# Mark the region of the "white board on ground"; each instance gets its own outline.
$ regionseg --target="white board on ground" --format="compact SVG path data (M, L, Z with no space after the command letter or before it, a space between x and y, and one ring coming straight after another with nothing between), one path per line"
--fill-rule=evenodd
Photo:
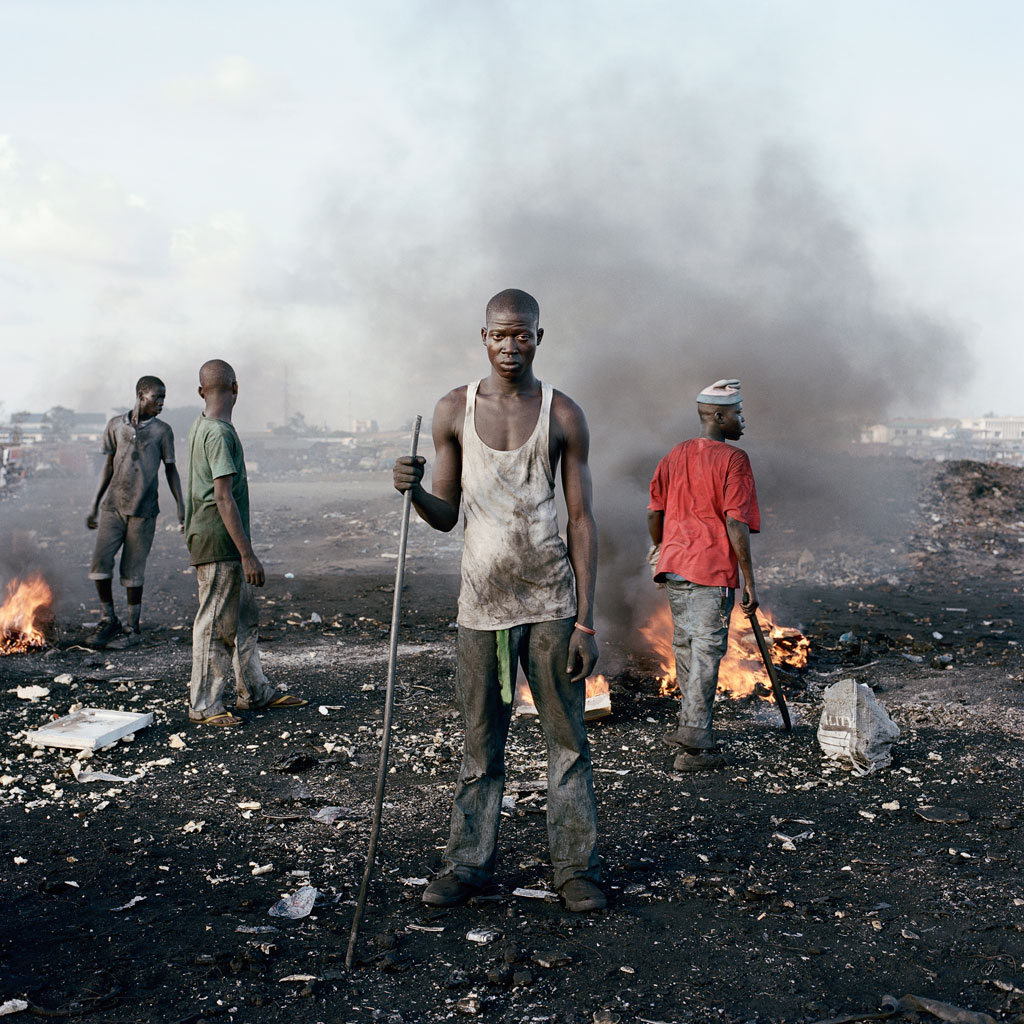
M126 735L134 733L151 725L154 718L153 713L135 713L93 708L84 708L45 725L27 734L26 741L33 746L50 746L83 750L95 750L107 745Z

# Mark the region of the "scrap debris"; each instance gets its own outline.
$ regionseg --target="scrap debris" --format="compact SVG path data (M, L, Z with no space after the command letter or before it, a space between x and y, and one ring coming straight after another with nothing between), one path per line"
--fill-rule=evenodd
M301 887L293 893L277 901L268 911L271 916L293 920L297 920L308 916L312 910L318 894L318 889L308 885Z
M803 560L807 589L798 625L816 644L808 670L781 678L799 724L787 745L756 716L769 702L722 701L723 740L735 762L716 776L672 778L659 740L676 708L651 690L650 671L630 660L613 680L615 713L590 729L601 818L600 842L612 911L590 921L562 910L545 856L543 741L531 721L512 721L497 896L439 912L421 904L422 885L443 866L443 804L458 772L461 732L452 707L451 615L430 562L418 562L407 593L413 677L393 739L385 862L373 888L375 952L340 978L331 974L353 908L379 740L384 604L368 604L378 579L354 574L314 593L317 575L281 552L291 531L302 540L309 529L275 514L270 523L279 560L259 598L269 612L268 675L310 689L306 714L253 716L232 736L193 728L184 718L183 685L188 675L187 610L168 604L162 614L177 624L134 653L56 648L2 662L6 689L41 684L51 692L34 702L6 694L0 800L6 852L2 885L14 928L26 936L61 933L70 953L67 980L40 965L40 944L5 946L5 996L32 998L33 979L47 974L46 1007L97 1009L80 985L102 930L103 952L132 964L140 983L117 1018L258 1020L269 1014L326 1021L347 1013L384 1024L460 1017L458 1001L495 1021L680 1021L681 1005L695 1019L749 1020L763 1013L764 979L779 971L774 996L778 1020L878 1019L880 985L968 1008L964 1023L1012 1022L1024 1012L1024 895L1015 891L1024 816L1014 799L1024 767L1017 564L972 539L1024 536L1024 515L1004 506L971 520L947 496L919 511L919 535L939 550L920 585L903 550L815 554ZM847 677L868 684L902 732L889 770L858 778L845 762L824 758L813 733L826 685ZM27 733L77 703L155 713L134 744L95 750L28 746ZM307 868L323 894L305 918L267 920L269 906L308 884ZM766 565L767 600L792 580L793 559ZM298 751L315 760L297 779L273 771L273 762ZM900 1021L947 1019L903 1000L906 1009L881 1012ZM500 929L504 937L480 945L466 938L475 929ZM546 968L536 959L556 950L573 962ZM330 605L334 591L349 593L348 611ZM981 586L971 574L979 564L996 579ZM188 945L167 922L178 917L188 929ZM279 569L291 566L301 579L284 583ZM200 831L180 831L186 821L206 822ZM956 595L935 588L958 579ZM933 533L931 511L946 518ZM383 533L398 526L383 513ZM931 667L949 653L952 667Z
M26 740L29 744L40 747L47 746L93 751L150 726L154 719L154 713L136 713L93 708L82 708L28 733Z

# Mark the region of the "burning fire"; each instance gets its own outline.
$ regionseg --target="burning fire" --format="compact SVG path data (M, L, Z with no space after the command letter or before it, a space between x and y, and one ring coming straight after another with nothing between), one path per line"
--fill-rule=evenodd
M610 693L610 686L606 676L599 674L585 679L585 720L589 721L611 714ZM517 713L529 715L537 713L527 679L520 675L516 688L513 705Z
M733 610L727 652L720 663L719 688L737 697L753 693L759 684L768 688L770 682L764 669L748 617L737 604ZM770 648L774 665L798 670L807 664L810 642L798 630L778 625L769 612L760 606L757 615ZM660 661L660 670L656 675L662 695L672 695L676 690L676 670L672 642L673 624L669 608L662 605L649 622L639 629Z
M6 598L0 609L0 654L20 653L45 645L45 636L37 624L52 604L52 592L40 574L34 574L23 580L14 579L6 587Z

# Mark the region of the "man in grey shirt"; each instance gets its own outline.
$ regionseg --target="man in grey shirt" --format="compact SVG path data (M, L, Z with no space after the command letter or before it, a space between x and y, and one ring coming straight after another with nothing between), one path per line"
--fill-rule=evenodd
M141 642L140 618L145 566L153 539L158 508L158 477L161 463L165 465L166 478L177 506L179 529L183 529L185 509L179 476L175 465L173 432L170 426L157 418L164 405L166 390L162 380L153 376L143 376L136 384L137 399L133 410L109 420L104 435L103 452L106 456L98 489L86 520L87 528L99 530L88 577L95 581L103 612L102 619L90 640L101 648L125 630L114 611L112 587L113 568L117 552L121 550L120 579L127 592L129 634L127 643L132 646Z

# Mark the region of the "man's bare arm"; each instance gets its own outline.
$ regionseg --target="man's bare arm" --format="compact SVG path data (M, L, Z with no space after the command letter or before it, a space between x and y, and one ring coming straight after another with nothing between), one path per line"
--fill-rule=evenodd
M592 480L589 465L589 430L582 410L564 395L556 394L552 409L562 441L561 476L567 511L567 537L568 555L575 576L577 596L577 623L593 629L598 546L596 525L593 513ZM592 673L599 656L595 638L582 630L575 628L569 643L567 669L573 682L583 680Z
M246 535L238 507L232 492L233 475L214 478L214 496L221 518L230 537L241 555L242 567L246 581L255 586L261 586L266 582L263 566L255 555L248 537Z
M113 475L113 461L114 457L111 452L106 457L101 473L100 482L93 502L88 513L86 522L88 529L96 529L98 525L98 514L100 502L110 483Z
M404 456L397 459L393 469L394 486L401 494L411 490L412 503L421 519L437 530L449 532L458 524L461 499L462 450L456 427L460 412L465 415L465 389L457 389L442 398L435 408L432 425L432 434L436 457L432 480L433 492L427 491L422 485L426 462L422 456Z
M727 516L726 521L727 534L743 575L744 584L741 605L743 611L748 615L755 611L759 604L756 594L749 539L750 533L748 525L732 518Z
M665 514L663 510L648 510L647 515L647 519L649 534L653 545L660 545L663 538L663 531Z
M168 485L176 502L180 532L184 530L185 511L184 502L179 474L174 463L167 463L165 466L165 472Z

